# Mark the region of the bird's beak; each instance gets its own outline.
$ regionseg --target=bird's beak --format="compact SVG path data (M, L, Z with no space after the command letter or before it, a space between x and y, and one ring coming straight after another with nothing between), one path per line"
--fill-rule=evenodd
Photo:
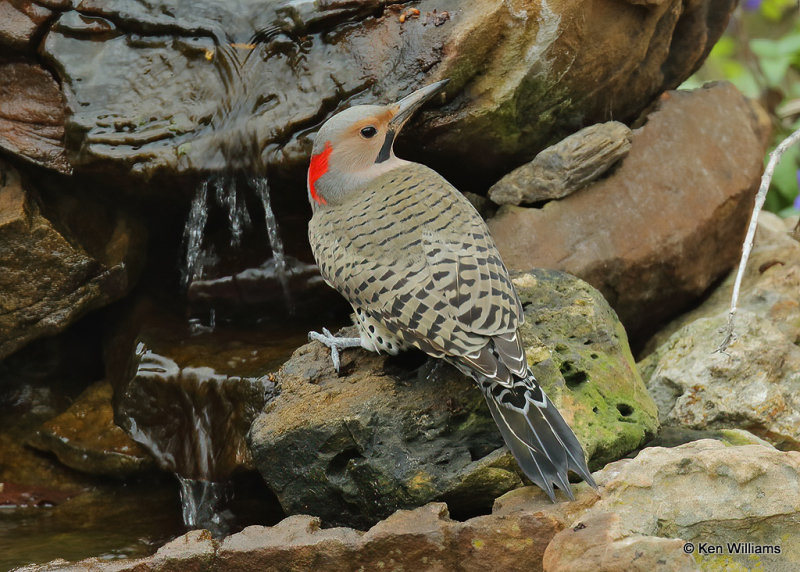
M445 79L424 87L406 96L395 104L395 114L388 124L390 131L398 132L415 111L440 91L449 81L449 79Z

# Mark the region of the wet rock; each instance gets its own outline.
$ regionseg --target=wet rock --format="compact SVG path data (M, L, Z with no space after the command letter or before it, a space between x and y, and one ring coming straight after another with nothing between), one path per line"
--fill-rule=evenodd
M53 506L62 502L74 495L77 491L69 492L59 489L54 489L40 486L30 485L21 485L10 482L0 482L0 507L6 508L13 507L17 508L24 507L46 507Z
M153 459L119 427L113 422L112 389L110 382L103 381L94 384L85 390L67 410L44 424L30 441L30 444L41 450L53 452L62 463L74 469L91 474L118 477L124 477L154 467Z
M516 169L504 177L489 189L488 196L497 205L516 205L562 198L589 184L606 172L629 152L631 145L631 130L622 123L614 121L587 127L540 152L532 161Z
M84 197L79 193L60 196L48 202L47 211L42 211L37 194L22 185L18 172L0 162L0 289L3 293L0 303L0 360L33 339L61 331L83 314L119 298L130 289L141 267L144 233L136 223L113 208L107 208Z
M576 485L576 501L552 504L536 486L516 489L497 500L491 513L461 522L450 520L445 504L434 503L409 511L398 511L366 532L345 528L322 528L319 518L297 515L285 519L273 527L251 526L210 549L208 541L195 531L172 542L190 555L214 550L216 567L227 570L356 570L361 569L478 571L490 566L499 570L691 570L736 566L782 571L795 570L800 562L800 544L787 532L800 524L800 452L782 452L760 445L726 446L716 441L701 440L672 449L648 448L634 458L615 462L594 474L602 489L600 498L585 484ZM181 555L168 556L172 548L148 558L102 564L95 559L76 563L68 570L182 570ZM757 545L780 546L781 554L729 554L726 543L740 543L745 548ZM682 548L688 540L699 548L701 542L723 546L724 554L688 556ZM29 570L51 570L46 565Z
M22 50L29 47L34 36L38 33L42 25L52 16L52 11L46 7L50 2L37 3L30 0L3 0L0 4L0 46L17 50Z
M656 111L649 113L646 124L633 132L631 151L612 175L563 199L547 203L542 209L505 207L487 223L509 268L524 270L535 267L558 268L577 275L599 289L619 315L632 337L637 339L688 306L738 261L741 243L762 169L764 148L751 105L731 84L717 84L690 92L670 92L663 97Z
M234 323L248 323L253 321L254 316L276 318L280 316L295 320L302 316L318 316L342 305L342 298L324 282L316 265L305 263L293 257L286 257L285 277L288 288L288 300L281 279L281 271L273 257L257 267L245 269L234 274L193 280L186 291L192 312L200 315L213 311L218 319L232 316Z
M83 2L73 10L65 10L44 39L43 54L63 84L68 106L67 137L70 162L79 169L123 172L147 177L157 172L192 172L252 163L282 169L300 167L308 159L313 129L342 104L391 101L431 80L450 77L447 106L412 126L405 148L416 158L425 157L463 184L487 182L526 160L543 147L582 126L614 118L633 119L661 90L675 87L698 67L725 26L734 2L659 2L643 7L627 3L598 3L588 15L584 6L533 1L489 1L423 0L414 4L421 17L405 19L384 0L340 3L288 2L238 3L235 7L209 2L182 8L169 3Z
M35 164L63 173L71 173L71 167L66 158L64 147L65 106L59 85L50 73L37 64L23 61L0 62L0 148ZM8 2L1 2L0 7L0 22L3 22L2 14L3 6L9 6Z
M282 345L297 344L296 339L280 340L272 332L231 330L224 327L192 332L191 327L179 316L172 316L155 306L144 302L133 312L112 343L108 354L115 393L115 420L137 442L152 454L160 468L189 479L208 481L225 481L236 471L252 468L252 460L245 441L245 436L254 418L272 396L274 386L270 376L289 352Z
M367 526L398 508L414 507L436 499L447 501L455 514L472 514L490 505L494 497L521 484L515 461L507 451L496 452L503 443L476 384L446 364L409 354L389 359L360 350L344 352L341 377L334 373L327 349L315 342L299 348L275 376L280 394L254 422L249 441L257 468L288 514L310 512L327 522ZM553 271L537 271L514 279L526 309L526 322L521 331L536 375L584 445L593 467L619 457L650 439L657 428L656 410L639 378L621 325L597 291L573 277Z
M745 428L781 448L800 450L800 375L800 350L796 343L800 333L800 244L789 235L796 220L783 221L771 213L763 213L760 218L755 247L751 256L740 295L734 341L724 353L714 352L723 340L734 274L730 275L700 307L679 319L656 337L651 346L657 348L639 365L659 409L659 415L665 424L701 429Z

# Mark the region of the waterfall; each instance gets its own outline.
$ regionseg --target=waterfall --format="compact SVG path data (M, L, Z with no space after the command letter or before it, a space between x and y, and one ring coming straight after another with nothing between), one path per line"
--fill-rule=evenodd
M182 286L187 287L195 279L202 275L202 264L199 258L201 251L205 228L208 216L207 201L209 182L204 180L198 187L192 202L184 229L184 242L185 256L181 274Z
M210 177L199 184L194 196L186 222L183 235L184 260L181 271L181 283L184 289L203 277L206 265L203 246L210 208L219 208L225 213L232 247L240 247L244 231L252 226L252 217L247 208L244 193L234 175ZM294 309L289 286L289 266L275 215L271 204L269 183L266 177L249 177L247 187L255 193L264 210L265 229L275 265L276 275L281 285L287 309L292 313ZM209 187L213 187L213 195L209 198Z
M291 315L294 311L289 285L289 275L287 262L281 238L279 232L275 216L271 206L268 181L266 177L253 177L250 182L260 199L264 209L266 227L275 265L276 273L283 289L284 297L286 304Z
M231 499L231 486L229 482L217 482L187 478L176 473L180 488L183 522L188 529L196 529L203 528L209 530L213 536L220 538L229 533L234 515L225 506Z

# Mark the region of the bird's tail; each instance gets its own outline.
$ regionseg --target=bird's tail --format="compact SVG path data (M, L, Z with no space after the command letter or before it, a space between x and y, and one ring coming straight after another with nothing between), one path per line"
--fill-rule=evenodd
M568 470L572 470L582 477L591 487L598 488L587 466L581 444L554 405L547 397L529 370L527 379L516 379L511 387L506 386L485 378L479 381L492 415L507 445L528 478L544 490L555 503L554 484L570 498L574 499L568 480Z

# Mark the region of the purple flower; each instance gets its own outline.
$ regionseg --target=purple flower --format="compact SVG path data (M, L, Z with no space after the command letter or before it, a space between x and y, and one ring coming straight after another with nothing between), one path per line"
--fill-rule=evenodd
M797 170L796 175L798 186L799 191L793 203L793 207L796 209L800 210L800 170Z
M743 4L743 9L746 11L755 11L759 9L762 3L762 0L746 0Z

